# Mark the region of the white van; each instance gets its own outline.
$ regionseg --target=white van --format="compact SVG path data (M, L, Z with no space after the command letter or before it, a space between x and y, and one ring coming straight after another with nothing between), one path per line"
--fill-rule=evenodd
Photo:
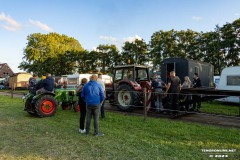
M217 89L226 90L231 90L240 91L240 66L236 66L232 67L229 67L222 70L219 83L217 87ZM234 96L229 96L229 97L218 99L218 101L229 102L236 103L240 103L240 97Z
M65 76L67 80L67 88L75 88L79 85L81 84L81 80L84 78L86 78L89 82L90 78L90 76L93 74L75 74L73 75L65 75ZM112 81L112 77L107 75L102 75L102 79L105 83L106 84L111 83Z

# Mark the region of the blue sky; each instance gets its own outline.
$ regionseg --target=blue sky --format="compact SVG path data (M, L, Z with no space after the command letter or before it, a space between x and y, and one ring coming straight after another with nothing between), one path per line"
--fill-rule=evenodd
M191 29L195 31L213 31L217 24L221 26L227 22L231 23L233 21L240 18L240 0L37 0L0 0L0 62L4 63L8 63L15 73L20 71L17 67L22 60L23 54L23 50L27 42L26 37L33 33L41 33L46 34L50 32L56 32L60 34L65 34L78 40L84 49L91 50L101 44L115 44L120 48L123 42L132 40L135 38L142 38L148 43L153 33L160 30L182 30Z

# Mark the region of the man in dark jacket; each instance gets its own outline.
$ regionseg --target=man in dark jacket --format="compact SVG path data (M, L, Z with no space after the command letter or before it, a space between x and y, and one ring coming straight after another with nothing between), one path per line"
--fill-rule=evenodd
M29 80L29 87L28 88L30 93L35 94L36 94L36 86L37 82L36 78L37 80L37 75L34 74L33 77L32 76Z
M45 80L43 80L43 88L48 92L53 92L54 88L54 83L55 85L54 79L52 78L50 73L47 73L47 76Z
M37 90L37 94L39 94L47 92L53 92L54 90L54 79L52 78L50 73L47 73L47 75L46 79L44 79L41 81L39 87L40 85L41 89Z
M201 81L198 75L198 73L194 73L193 88L200 88L202 86ZM197 102L193 104L193 107L192 109L194 112L195 108L198 113L201 106L201 102ZM198 100L199 98L199 96L197 95L193 95L193 100Z
M81 97L86 101L87 115L86 130L86 134L88 135L90 130L91 118L93 115L94 119L94 134L97 136L103 136L104 134L99 132L98 122L99 120L100 107L102 104L105 98L104 93L102 86L98 83L97 82L97 75L92 75L90 81L86 84L84 86L82 90Z

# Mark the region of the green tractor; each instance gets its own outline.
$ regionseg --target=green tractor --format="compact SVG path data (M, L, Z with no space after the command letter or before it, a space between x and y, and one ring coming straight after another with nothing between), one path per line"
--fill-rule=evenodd
M26 99L25 104L25 108L24 110L28 112L31 116L32 115L40 117L49 117L55 115L58 105L62 106L63 111L64 110L73 108L75 112L76 112L80 111L80 107L78 104L78 97L76 94L76 90L73 88L69 88L63 89L57 89L53 92L55 93L48 92L40 94L37 94L35 95L31 93L29 93L23 98Z

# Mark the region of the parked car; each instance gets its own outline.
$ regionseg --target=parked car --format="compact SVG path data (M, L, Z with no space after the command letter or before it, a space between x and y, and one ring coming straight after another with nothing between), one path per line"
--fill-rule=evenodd
M5 86L4 85L0 85L0 88L1 90L5 88Z

